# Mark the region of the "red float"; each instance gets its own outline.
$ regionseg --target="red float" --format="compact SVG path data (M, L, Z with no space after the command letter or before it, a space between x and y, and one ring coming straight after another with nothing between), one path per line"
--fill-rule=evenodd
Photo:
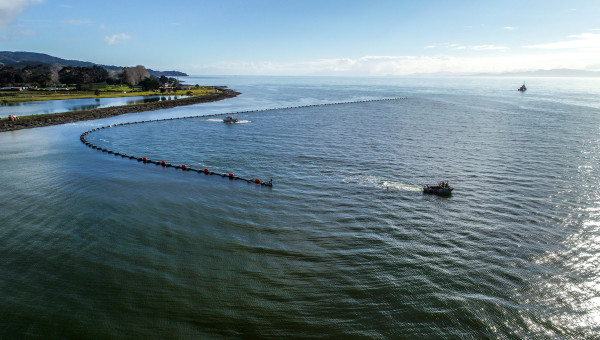
M259 179L255 179L255 183L260 184L261 180Z
M229 177L232 178L234 177L234 174L233 173L229 173Z
M166 164L167 163L163 160L162 162L161 160L161 165L165 166Z
M209 169L205 168L204 171L205 173L209 173Z
M185 170L187 167L185 164L180 167Z

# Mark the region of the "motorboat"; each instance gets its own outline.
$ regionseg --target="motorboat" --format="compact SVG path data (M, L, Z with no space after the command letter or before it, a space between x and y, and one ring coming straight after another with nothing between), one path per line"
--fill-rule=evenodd
M226 116L223 120L224 123L235 123L239 122L239 119L234 118L231 116Z
M524 83L518 90L518 91L523 92L525 92L527 89Z
M452 193L453 187L448 185L447 183L441 182L440 184L436 185L425 185L423 188L423 193L430 194L434 194L442 196L449 195Z

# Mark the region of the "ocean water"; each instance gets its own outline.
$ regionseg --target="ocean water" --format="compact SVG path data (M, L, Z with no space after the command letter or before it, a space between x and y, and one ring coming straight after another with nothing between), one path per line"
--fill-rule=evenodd
M142 96L128 97L106 98L91 98L64 100L42 101L38 101L15 103L4 103L0 102L0 117L7 117L11 115L21 116L57 113L72 111L85 110L108 107L128 105L151 102L155 102L180 98L185 98L185 95L171 96L173 95L157 95L155 96Z
M600 331L600 79L527 78L528 92L516 92L523 78L449 78L423 79L284 77L189 77L188 84L226 85L244 94L225 101L43 128L0 133L0 338L315 338L596 338ZM112 127L87 134L88 141L117 152L250 178L273 179L273 187L138 162L88 148L78 140L81 133L99 127L121 123L191 116L195 117ZM444 180L456 187L451 197L424 196L420 187ZM223 124L215 114L270 109L236 114L241 124ZM382 101L360 101L401 97L407 99ZM305 107L349 101L358 102Z

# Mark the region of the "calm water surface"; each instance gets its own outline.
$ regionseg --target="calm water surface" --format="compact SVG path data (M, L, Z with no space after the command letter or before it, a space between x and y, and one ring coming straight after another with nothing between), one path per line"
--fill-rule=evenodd
M143 96L129 97L107 98L91 98L63 100L41 101L14 103L0 103L0 117L7 117L10 115L15 115L19 116L58 113L63 112L85 110L108 107L128 105L142 103L155 102L180 98L184 98L187 96L166 96L157 95L155 96Z
M0 338L107 338L124 337L199 338L246 337L425 338L596 337L600 329L600 80L591 79L529 79L526 94L515 91L523 79L435 79L219 77L190 79L190 83L226 85L244 94L226 101L44 128L0 133ZM274 179L272 188L133 161L87 148L78 139L82 132L108 124L185 116L198 117L114 127L88 134L88 141L119 152L253 178ZM421 194L421 185L447 180L456 188L449 199ZM275 110L237 114L243 123L229 125L205 115L267 108ZM276 108L407 96L401 100L283 109Z

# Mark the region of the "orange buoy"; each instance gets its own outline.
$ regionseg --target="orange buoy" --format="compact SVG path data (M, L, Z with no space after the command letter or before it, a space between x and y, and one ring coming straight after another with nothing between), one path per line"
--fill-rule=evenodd
M143 157L142 159L144 163L145 162L147 161L147 157Z
M187 167L185 164L181 166L181 167L184 171Z
M205 173L209 173L209 169L205 168L204 171Z
M259 179L255 179L255 183L260 184L261 180Z
M229 173L229 178L233 178L234 176L234 174L233 173Z
M161 165L164 166L166 165L166 163L163 159L163 161L161 161Z

